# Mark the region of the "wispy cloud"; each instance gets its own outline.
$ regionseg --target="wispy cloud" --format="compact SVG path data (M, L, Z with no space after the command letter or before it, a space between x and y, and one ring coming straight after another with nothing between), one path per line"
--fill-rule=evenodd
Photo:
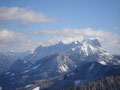
M112 29L119 29L119 27L115 27Z
M1 52L13 50L18 51L19 51L34 50L36 47L37 46L41 44L39 42L35 42L29 39L28 36L22 33L16 33L16 32L5 29L0 29L0 50Z
M47 22L48 23L53 21L53 20L47 17L42 13L37 13L31 10L29 10L26 8L13 7L7 8L9 7L0 7L0 20L18 20L22 21L22 24L25 25L36 23L40 23Z
M67 28L63 28L65 29L57 30L44 30L37 32L39 31L33 32L31 33L34 38L40 38L40 40L38 41L34 41L32 40L28 37L30 33L26 34L20 33L19 33L5 29L1 29L0 32L0 50L4 51L4 50L8 51L7 50L26 51L24 50L34 50L37 46L41 45L45 45L43 46L59 43L57 42L61 41L65 43L70 43L74 41L81 41L85 38L97 38L100 42L101 43L103 48L109 52L112 53L116 54L120 54L120 35L118 34L114 34L110 32L108 32L101 30L94 30L90 28L80 29L75 29ZM44 38L45 36L45 40Z

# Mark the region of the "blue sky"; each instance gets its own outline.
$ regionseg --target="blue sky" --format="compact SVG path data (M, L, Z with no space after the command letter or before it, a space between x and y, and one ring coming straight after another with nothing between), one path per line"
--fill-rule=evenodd
M4 19L2 19L0 25L1 30L6 29L9 31L14 31L12 32L26 34L29 38L30 39L37 42L47 40L55 35L52 34L51 36L48 34L47 34L40 36L41 34L40 35L32 34L31 33L37 32L41 33L41 32L46 30L50 32L50 31L53 32L57 30L58 32L64 31L63 29L65 28L74 29L72 30L76 29L79 31L86 28L90 28L94 31L99 31L100 29L104 32L106 33L109 32L114 35L117 34L119 37L120 33L120 0L0 0L0 7L5 7L6 9L14 7L26 9L28 11L33 11L36 15L42 13L47 19L51 19L52 20L51 22L47 21L41 21L35 22L35 19L33 22L29 23L28 24L28 20L26 25L23 25L23 21L24 23L26 19L20 18L13 19L13 17L11 18L8 13L7 12L8 16L4 18L8 17L12 19L8 20ZM2 10L1 13L3 12Z
M55 21L57 22L48 24L49 23L43 24L39 24L35 25L35 24L28 27L27 30L39 29L52 29L68 27L71 28L84 28L89 27L94 29L98 29L111 30L112 32L116 31L112 28L117 27L119 27L120 23L120 0L34 0L36 1L32 0L0 0L0 6L14 7L16 6L22 8L28 8L31 10L35 10L33 11L40 13L38 12L43 13L49 17L55 19ZM14 28L17 32L18 28L17 26L16 28L12 26L13 27L8 27L12 29ZM22 28L22 30L26 30L26 28ZM20 29L21 31L21 28Z

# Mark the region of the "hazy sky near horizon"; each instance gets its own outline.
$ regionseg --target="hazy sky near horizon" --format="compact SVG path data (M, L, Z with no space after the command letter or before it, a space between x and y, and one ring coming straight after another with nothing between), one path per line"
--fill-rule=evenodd
M79 41L84 38L89 38L93 37L99 39L104 49L108 51L108 52L120 54L120 4L120 0L0 0L0 51L8 51L13 50L18 51L33 50L38 46L41 44L43 45L47 45L54 44L62 40L63 42L68 43L77 40Z

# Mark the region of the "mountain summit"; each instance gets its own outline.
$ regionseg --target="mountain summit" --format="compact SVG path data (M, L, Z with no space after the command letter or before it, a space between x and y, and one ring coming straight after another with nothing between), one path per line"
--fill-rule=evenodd
M31 61L34 62L43 58L44 57L53 55L59 53L59 54L64 53L68 55L69 55L73 56L74 54L74 58L76 55L78 60L79 58L79 61L85 61L85 59L87 59L86 61L96 61L102 64L108 64L106 63L111 64L109 63L113 64L117 64L118 63L113 56L113 55L110 54L103 49L102 49L101 45L97 39L86 39L82 41L81 42L77 41L67 44L65 44L62 42L61 41L57 44L49 46L45 46L47 47L40 46L35 49L34 53L25 58L27 61Z
M39 46L31 56L28 56L31 58L26 61L29 62L33 62L28 64L24 63L26 65L21 65L24 66L26 67L21 67L20 65L20 69L19 70L23 72L20 72L28 75L32 73L32 77L33 76L36 74L38 75L40 79L44 78L48 78L56 76L61 74L64 73L72 71L78 68L82 65L86 63L98 63L104 65L118 65L120 64L119 60L118 60L111 54L107 52L103 49L102 48L98 40L96 39L89 39L85 40L81 41L83 42L78 42L78 41L70 43L71 44L58 43L58 44L45 47ZM26 57L25 61L27 59ZM93 66L94 68L94 65ZM14 69L14 66L13 67Z

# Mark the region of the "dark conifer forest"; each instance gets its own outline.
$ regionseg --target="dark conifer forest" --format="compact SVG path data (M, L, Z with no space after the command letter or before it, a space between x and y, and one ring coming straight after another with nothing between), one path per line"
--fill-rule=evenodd
M78 86L76 86L68 90L120 90L120 74L116 75L114 75L108 76L104 78L100 79L102 80L97 80L89 83L87 84L82 84Z

